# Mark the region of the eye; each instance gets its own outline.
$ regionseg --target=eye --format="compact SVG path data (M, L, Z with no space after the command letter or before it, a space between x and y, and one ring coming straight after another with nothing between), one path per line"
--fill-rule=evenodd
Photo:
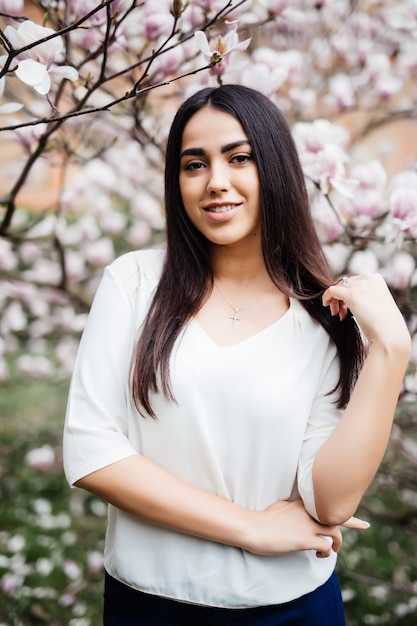
M185 164L184 163L183 169L186 171L196 171L201 169L205 167L204 163L200 161L192 161Z
M248 162L253 160L253 155L251 154L245 153L241 153L236 155L235 155L231 158L231 162L233 163L244 164Z

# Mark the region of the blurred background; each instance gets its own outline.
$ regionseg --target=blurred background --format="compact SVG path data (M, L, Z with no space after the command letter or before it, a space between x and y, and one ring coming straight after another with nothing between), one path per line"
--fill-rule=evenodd
M346 531L338 566L349 626L381 624L411 626L417 625L417 310L417 0L190 0L65 0L0 0L0 622L0 626L100 626L103 567L102 555L106 509L104 503L82 491L69 488L63 476L61 438L68 387L78 343L92 299L104 267L124 251L164 244L163 161L167 129L180 101L205 85L240 83L260 90L280 107L291 126L300 153L319 235L335 275L380 271L386 279L413 335L413 352L399 402L391 442L379 474L363 500L359 515L372 523L367 532ZM196 30L205 33L205 39L193 37Z

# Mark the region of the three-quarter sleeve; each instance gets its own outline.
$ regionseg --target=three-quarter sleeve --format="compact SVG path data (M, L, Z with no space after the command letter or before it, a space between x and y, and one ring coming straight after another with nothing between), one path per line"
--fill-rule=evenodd
M128 295L111 265L106 268L92 305L85 329L80 344L70 387L64 430L63 452L64 456L64 469L68 482L72 485L81 478L105 466L137 453L127 438L127 385L134 332L133 323L134 317Z
M298 467L298 491L306 509L314 518L320 521L316 510L312 475L313 463L320 448L330 435L340 419L341 410L337 408L337 394L334 390L339 378L339 360L334 346L330 344L323 363L321 380L312 405L305 432Z

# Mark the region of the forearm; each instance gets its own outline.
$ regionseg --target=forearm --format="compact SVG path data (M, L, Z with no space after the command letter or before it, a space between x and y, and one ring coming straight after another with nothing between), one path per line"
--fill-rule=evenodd
M319 556L328 556L332 549L337 551L342 543L339 529L335 526L328 527L316 522L305 510L301 500L290 502L285 501L274 503L263 511L255 512L241 507L227 500L207 492L176 477L143 456L136 455L118 462L90 474L77 482L76 486L84 488L97 495L116 507L150 523L211 541L240 548L256 554L273 555L314 549ZM367 528L361 520L352 519L345 525L359 529ZM331 545L323 536L332 537Z
M93 493L116 507L151 523L212 541L245 548L248 541L246 529L250 512L229 501L201 489L175 476L143 456L135 455L101 469L81 479L76 485Z
M316 507L319 519L324 523L339 523L353 515L364 493L372 481L385 453L389 439L397 402L409 356L409 337L404 334L399 341L388 343L377 342L372 345L347 407L338 425L318 453L313 466L313 479Z

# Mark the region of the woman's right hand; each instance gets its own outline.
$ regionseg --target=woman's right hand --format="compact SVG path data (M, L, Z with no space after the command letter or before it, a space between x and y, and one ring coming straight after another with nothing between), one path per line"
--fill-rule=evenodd
M322 558L330 556L332 550L338 552L342 544L342 536L339 526L327 526L320 523L310 516L305 509L302 501L299 499L294 501L281 501L273 504L263 511L259 512L249 512L250 520L250 527L247 550L253 553L263 555L273 555L308 550L315 550L317 557ZM346 527L363 530L369 527L368 523L353 516L342 525Z

